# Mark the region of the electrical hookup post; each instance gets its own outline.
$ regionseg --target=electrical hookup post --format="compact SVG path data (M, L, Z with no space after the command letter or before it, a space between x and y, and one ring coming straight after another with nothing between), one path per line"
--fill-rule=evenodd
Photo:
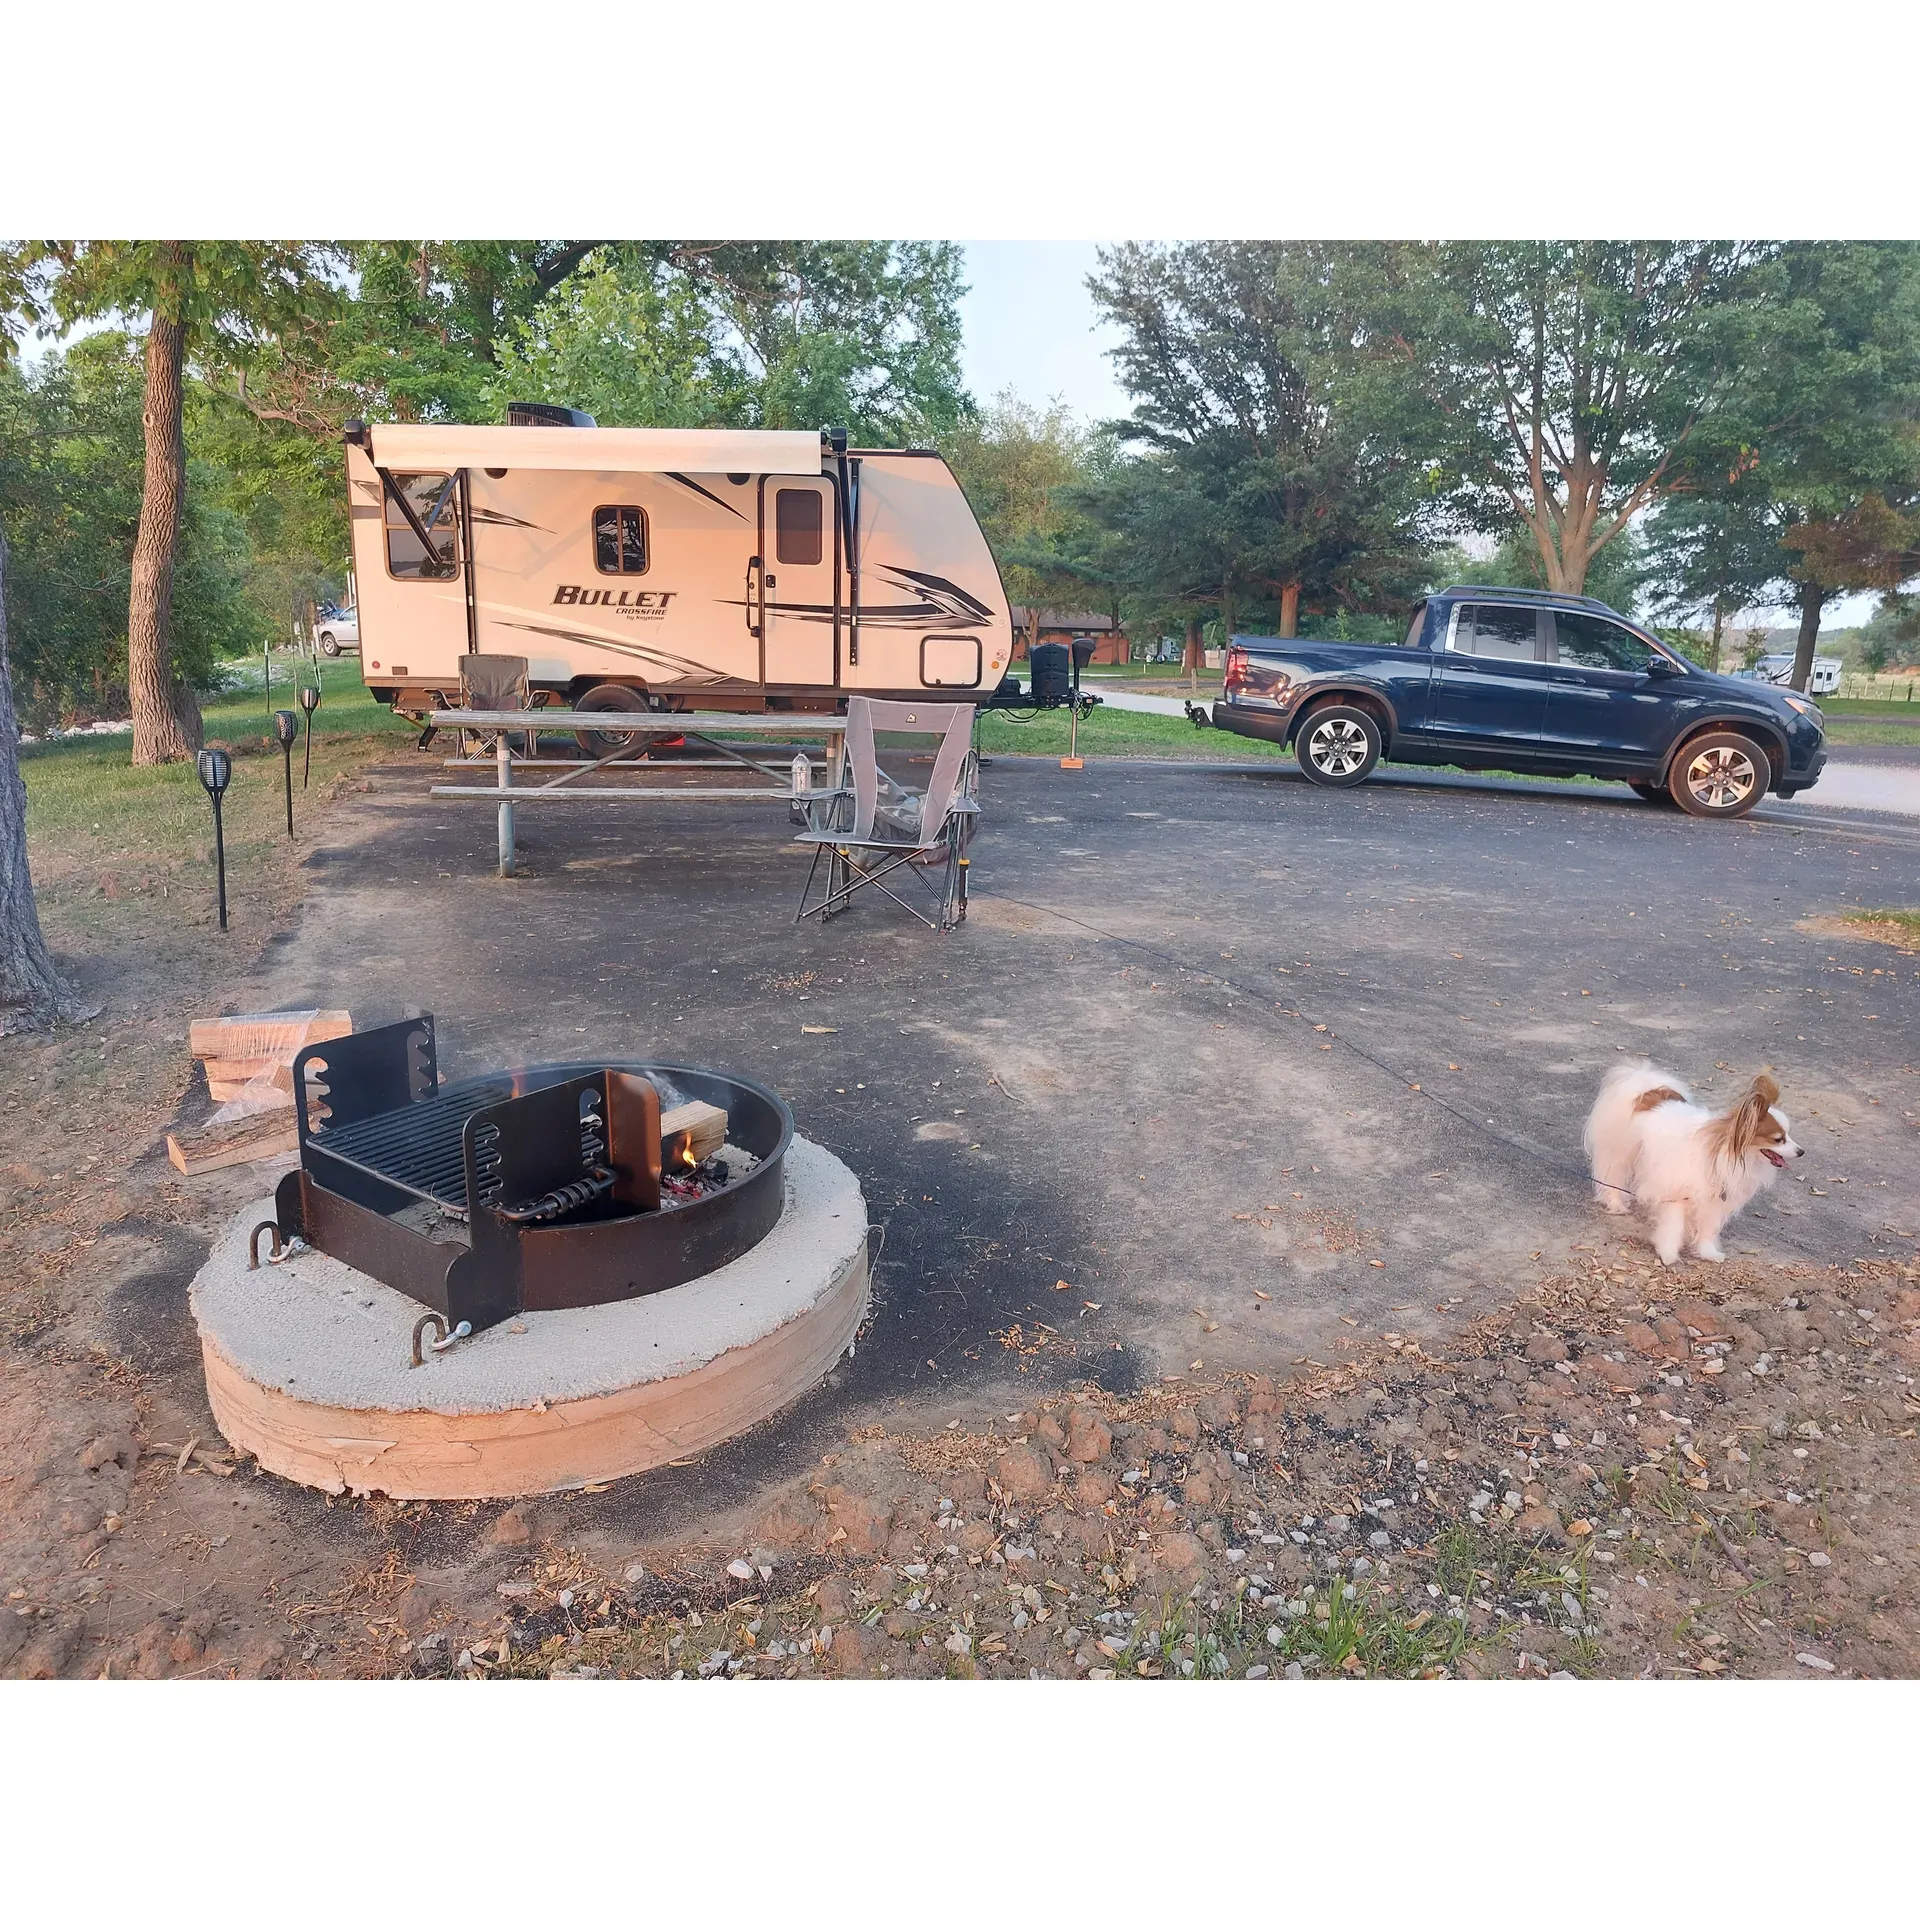
M1078 730L1082 707L1080 681L1082 663L1091 660L1092 641L1077 637L1070 642L1071 673L1069 754L1059 762L1063 770L1083 770L1084 764L1078 750Z

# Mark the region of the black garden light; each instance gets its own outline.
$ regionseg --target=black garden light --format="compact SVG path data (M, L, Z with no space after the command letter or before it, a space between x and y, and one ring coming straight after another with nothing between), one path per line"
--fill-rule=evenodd
M290 839L294 836L294 827L291 779L291 749L299 735L299 718L292 710L280 709L273 713L274 732L282 751L285 783L287 833Z
M321 688L317 682L311 686L302 686L299 691L299 703L307 718L305 741L303 773L303 791L307 786L310 778L311 758L311 739L313 727L313 716L321 701Z
M221 930L226 930L228 925L222 811L222 797L230 784L232 770L230 756L220 748L202 748L196 755L197 774L212 803L214 819L218 899L218 923Z

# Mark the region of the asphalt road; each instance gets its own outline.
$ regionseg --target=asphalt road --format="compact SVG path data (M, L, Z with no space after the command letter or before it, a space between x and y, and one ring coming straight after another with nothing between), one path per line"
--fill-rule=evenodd
M851 1163L887 1233L872 1329L826 1389L680 1483L677 1494L718 1499L864 1417L933 1419L1084 1376L1117 1385L1205 1364L1280 1367L1370 1326L1438 1334L1453 1315L1494 1304L1573 1246L1617 1245L1622 1228L1592 1208L1579 1159L1580 1128L1599 1076L1616 1058L1648 1054L1717 1099L1771 1069L1809 1158L1730 1230L1729 1248L1839 1261L1920 1232L1920 959L1805 924L1851 906L1920 903L1920 828L1789 810L1731 825L1697 823L1624 794L1390 770L1356 791L1312 789L1291 768L1094 763L1080 773L1007 757L987 768L969 923L943 940L871 900L829 927L790 925L805 865L783 811L691 804L520 809L524 877L494 878L492 809L425 797L434 771L415 761L381 771L337 820L295 928L267 955L249 1005L350 1005L362 1025L428 1006L449 1075L539 1059L628 1056L703 1061L768 1080L792 1103L799 1127Z

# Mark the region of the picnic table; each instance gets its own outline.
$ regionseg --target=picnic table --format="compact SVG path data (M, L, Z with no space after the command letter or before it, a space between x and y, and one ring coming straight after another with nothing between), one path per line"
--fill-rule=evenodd
M470 710L457 708L432 712L433 728L491 735L495 781L489 785L435 785L430 791L437 797L485 799L498 808L499 873L511 877L515 861L514 807L531 802L578 800L620 801L674 799L803 802L843 786L845 716L832 714L582 712L562 709ZM602 756L568 764L567 770L532 784L516 784L513 770L539 768L538 754L516 755L509 736L535 736L542 731L573 734L588 732L628 736ZM808 761L807 784L802 785L792 764L771 764L714 737L721 733L784 740L819 736L825 749L825 788L814 788ZM757 777L756 785L647 784L587 785L592 776L610 773L659 775L715 765L743 769ZM651 739L682 739L705 748L708 758L667 762L646 760ZM465 757L449 765L487 765Z

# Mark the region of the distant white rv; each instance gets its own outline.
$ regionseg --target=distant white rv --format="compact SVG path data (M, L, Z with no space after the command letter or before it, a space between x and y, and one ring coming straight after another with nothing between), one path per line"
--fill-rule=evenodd
M1808 690L1816 695L1835 692L1839 687L1843 662L1835 655L1816 655L1812 664ZM1790 685L1795 657L1792 653L1764 655L1751 671L1749 677L1780 685Z
M919 700L981 701L998 685L1011 655L1011 613L994 558L957 479L937 453L849 448L842 433L597 428L588 416L526 407L545 423L472 426L350 423L345 438L363 677L378 699L420 713L457 698L463 653L525 655L531 686L590 711L835 711L851 693Z

